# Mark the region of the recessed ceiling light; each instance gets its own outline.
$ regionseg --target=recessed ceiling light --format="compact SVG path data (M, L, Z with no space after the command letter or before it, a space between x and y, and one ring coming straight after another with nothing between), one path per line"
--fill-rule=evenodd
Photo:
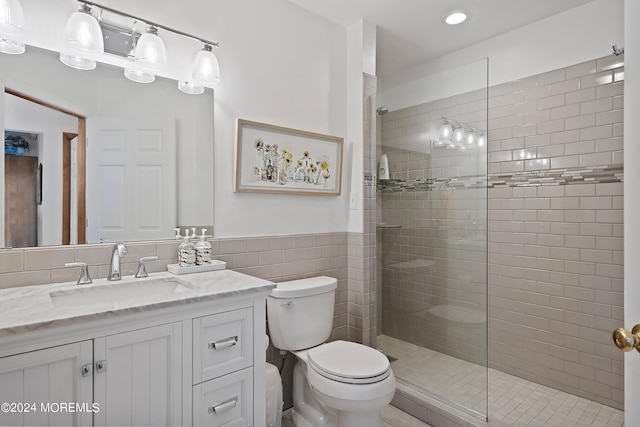
M463 22L467 19L467 14L463 12L457 11L448 14L445 19L445 22L450 25L454 25L459 24Z

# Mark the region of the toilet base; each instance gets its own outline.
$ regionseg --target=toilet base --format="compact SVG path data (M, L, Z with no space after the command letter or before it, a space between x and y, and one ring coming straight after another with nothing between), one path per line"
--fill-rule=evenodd
M391 427L383 421L379 411L353 412L338 410L334 408L330 408L322 404L308 383L306 375L307 367L304 361L299 360L294 367L293 380L293 408L290 413L292 422L295 427L352 427L356 426L379 427Z

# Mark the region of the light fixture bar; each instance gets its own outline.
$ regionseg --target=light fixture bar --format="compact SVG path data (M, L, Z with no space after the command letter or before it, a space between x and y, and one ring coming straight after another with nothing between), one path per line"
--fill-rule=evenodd
M128 18L146 23L147 25L162 29L191 39L206 44L217 47L219 47L219 43L210 41L163 25L141 18L135 16L91 1L81 0L76 0L81 3L97 7L103 10L122 16L128 17Z

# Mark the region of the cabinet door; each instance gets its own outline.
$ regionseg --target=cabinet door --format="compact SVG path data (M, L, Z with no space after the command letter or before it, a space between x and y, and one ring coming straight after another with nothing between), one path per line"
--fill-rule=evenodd
M92 403L93 401L91 368L92 364L92 341L76 343L0 358L0 403L10 403L9 412L5 412L6 404L0 412L0 425L66 425L92 425ZM87 367L88 371L83 377L83 366ZM72 403L73 407L64 405Z
M100 338L94 340L94 357L95 363L94 386L95 400L100 406L100 412L95 414L94 419L95 425L133 425L176 426L181 424L182 414L182 331L180 321L172 324L163 325Z

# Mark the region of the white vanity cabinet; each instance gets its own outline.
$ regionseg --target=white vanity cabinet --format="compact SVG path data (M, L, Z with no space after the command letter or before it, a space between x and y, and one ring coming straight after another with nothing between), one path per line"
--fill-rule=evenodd
M91 409L93 400L93 379L91 375L93 357L92 340L80 342L0 358L0 402L3 406L0 412L0 425L7 426L32 425L48 426L59 425L92 425L92 413L88 411L68 411L55 404L74 402Z
M182 424L182 322L176 322L169 324L136 330L94 339L94 401L99 404L101 411L94 413L94 426L133 425L174 426Z
M0 425L93 425L97 426L130 425L180 425L182 421L182 322L157 326L10 356L0 359L0 401L17 405L8 412L0 411ZM59 406L70 403L82 405L71 408Z
M40 323L11 323L0 316L0 404L7 402L16 406L0 412L0 425L94 425L215 426L238 427L261 426L265 424L265 339L266 297L274 284L227 270L193 278L194 297L159 304L110 309L70 317L43 312ZM71 408L59 408L63 404L72 404ZM34 409L25 405L37 404ZM44 296L49 299L49 289Z

